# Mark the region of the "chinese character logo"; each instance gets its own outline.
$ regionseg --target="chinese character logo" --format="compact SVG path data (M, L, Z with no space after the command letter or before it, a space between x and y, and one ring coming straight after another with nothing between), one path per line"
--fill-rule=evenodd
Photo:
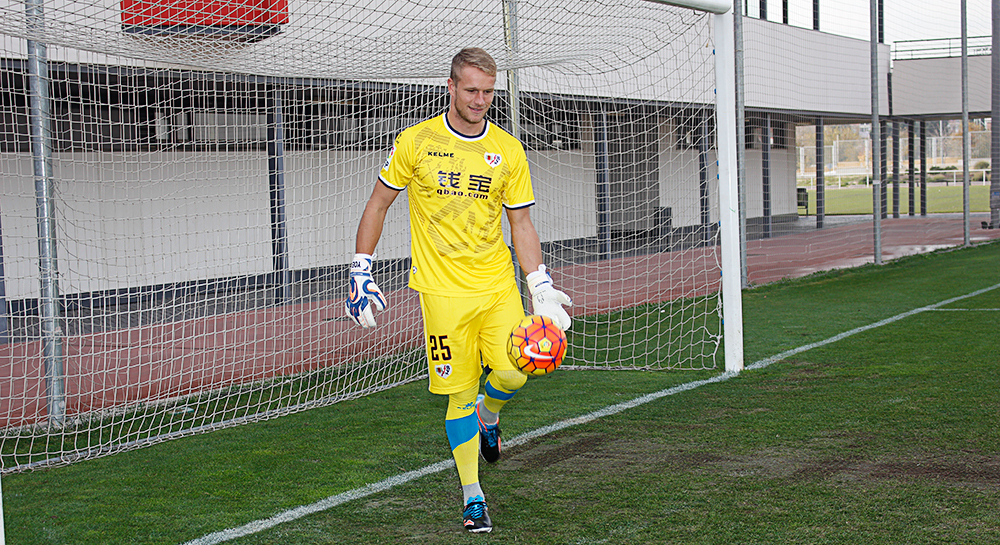
M442 187L454 189L459 189L459 181L461 177L461 172L450 172L438 171L438 181L440 186Z

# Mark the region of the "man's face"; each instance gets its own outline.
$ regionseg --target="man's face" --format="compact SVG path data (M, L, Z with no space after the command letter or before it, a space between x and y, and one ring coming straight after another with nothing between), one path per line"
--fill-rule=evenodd
M476 130L481 130L483 121L494 97L495 76L491 76L479 69L471 66L465 66L459 71L457 80L448 79L448 89L451 96L451 109L466 126L455 127L464 132L472 132ZM452 117L451 121L455 123L460 121Z

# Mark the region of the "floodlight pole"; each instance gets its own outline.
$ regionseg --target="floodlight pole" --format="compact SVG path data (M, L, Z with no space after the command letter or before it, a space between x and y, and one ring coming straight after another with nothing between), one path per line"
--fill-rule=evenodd
M879 87L878 82L879 74L878 57L879 33L878 0L870 0L871 44L871 72L870 76L871 88L871 112L872 126L870 135L873 146L881 140L879 113ZM874 261L876 265L882 265L881 231L882 191L881 168L881 156L873 148L872 159L873 165L872 170L873 186L872 184L873 215Z
M746 221L746 168L745 151L746 145L744 63L743 20L742 1L733 2L734 35L735 91L736 117L736 175L739 210L739 223L741 287L746 289L749 285L747 258Z
M991 64L991 125L991 153L990 196L989 200L990 212L990 228L1000 229L1000 122L1000 70L1000 43L1000 0L991 0L992 33L991 40L992 47Z
M961 30L961 90L962 112L963 150L963 217L964 247L971 246L970 225L970 144L969 121L968 78L968 46L967 23L967 0L961 0L960 4Z

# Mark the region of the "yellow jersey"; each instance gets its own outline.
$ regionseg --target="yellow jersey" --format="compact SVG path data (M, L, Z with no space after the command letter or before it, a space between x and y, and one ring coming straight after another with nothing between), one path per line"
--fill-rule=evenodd
M534 205L534 198L526 155L520 142L501 128L487 121L481 134L470 136L461 134L452 128L443 114L407 128L398 135L379 173L379 181L391 189L399 191L409 188L409 203L412 262L408 286L417 291L437 295L468 296L488 294L506 288L515 282L511 254L502 237L501 214L502 208L515 209Z

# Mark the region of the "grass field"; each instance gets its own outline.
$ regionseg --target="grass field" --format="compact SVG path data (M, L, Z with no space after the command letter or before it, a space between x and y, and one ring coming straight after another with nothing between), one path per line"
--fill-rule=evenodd
M572 544L717 543L1000 543L1000 396L1000 333L1000 242L771 284L744 292L746 362L750 364L813 343L815 348L740 375L676 393L529 440L514 440L533 430L676 386L719 376L718 372L626 372L561 370L549 377L533 378L504 413L504 437L509 446L498 464L480 468L496 529L490 535L466 535L460 525L460 495L455 468L445 467L395 486L228 541L235 544L480 543ZM201 537L275 515L450 459L442 425L444 403L421 383L271 421L180 440L62 468L5 476L2 485L9 544L215 543ZM830 343L830 337L872 324L879 325ZM934 308L927 306L978 291L983 293ZM885 320L922 308L893 322Z
M846 188L827 188L825 195L826 204L825 213L829 215L872 214L872 187L848 187ZM927 188L927 213L963 213L963 187L959 185L932 185ZM970 212L989 212L989 186L975 185L970 187ZM903 216L909 214L909 191L905 184L900 184L899 211ZM814 189L809 189L809 214L816 214L816 194ZM887 188L887 208L889 215L893 213L892 200L893 190L890 184ZM914 209L915 214L920 214L920 197L918 188L915 198Z

